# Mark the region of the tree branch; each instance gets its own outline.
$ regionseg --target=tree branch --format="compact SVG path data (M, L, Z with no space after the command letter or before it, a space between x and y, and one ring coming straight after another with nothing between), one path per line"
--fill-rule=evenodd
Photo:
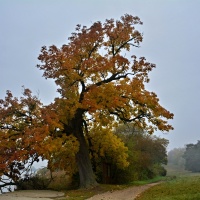
M128 43L134 39L134 38L135 37L131 38L125 42L121 44L114 54L113 53L114 57L118 52L119 54L119 52L125 45L130 44ZM132 45L132 44L131 43L131 45Z
M98 41L90 51L89 52L88 57L89 59L94 51L95 51L99 44L99 43Z
M112 114L116 116L121 120L125 122L132 122L136 120L140 120L142 118L149 115L146 114L144 113L139 114L139 115L133 118L129 119L125 117L123 111L120 111L120 113L119 112L115 112L115 111L108 110L110 114ZM120 115L121 112L123 114Z

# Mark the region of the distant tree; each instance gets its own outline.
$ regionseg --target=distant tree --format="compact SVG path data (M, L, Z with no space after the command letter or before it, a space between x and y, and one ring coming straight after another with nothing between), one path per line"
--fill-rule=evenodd
M148 74L155 66L142 57L138 59L135 55L127 56L126 52L130 51L131 47L138 47L143 38L141 33L135 29L135 26L142 23L139 18L126 14L119 20L114 21L114 19L106 20L105 23L96 22L89 28L85 26L77 25L75 32L69 38L69 43L59 48L53 45L48 48L43 46L39 58L41 62L38 68L44 71L43 75L46 79L49 78L54 79L61 97L55 99L53 103L47 106L39 106L38 112L40 113L29 119L29 110L23 116L23 112L29 109L33 109L25 106L20 120L18 113L18 104L7 104L7 99L2 102L1 109L3 113L8 109L14 110L9 117L9 111L6 116L1 114L2 121L0 126L2 131L2 141L6 140L9 143L11 135L20 141L21 136L25 140L31 140L29 145L25 145L25 142L19 143L23 146L33 149L30 156L35 155L43 155L50 160L49 167L59 164L67 169L75 163L78 169L80 178L80 187L91 187L97 184L91 162L89 148L90 142L87 137L86 132L90 133L96 122L105 128L108 124L113 127L120 122L134 122L139 127L151 134L156 130L168 131L174 128L168 124L168 119L172 119L173 115L159 104L159 100L155 93L145 90L145 84L149 82ZM17 153L15 159L11 155L9 163L15 160L21 160L22 155ZM13 152L18 152L18 148L13 141L9 144L14 147ZM3 152L11 152L7 147L2 147ZM31 125L25 121L34 119ZM20 134L20 138L16 136Z
M185 167L185 158L184 160L183 156L185 152L185 148L175 148L171 150L168 153L168 164L170 165L174 165L180 168L180 169L184 169Z
M185 169L193 172L200 172L200 141L198 141L197 144L188 144L186 145L186 149L184 154L183 156L185 159Z

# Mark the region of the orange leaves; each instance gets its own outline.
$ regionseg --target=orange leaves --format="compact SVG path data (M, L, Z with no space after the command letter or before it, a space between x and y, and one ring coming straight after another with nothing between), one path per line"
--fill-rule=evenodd
M44 71L44 78L53 78L61 88L61 93L65 90L64 87L72 85L76 82L77 84L84 80L84 84L89 86L91 81L96 83L106 78L108 78L109 72L114 73L120 72L123 74L128 68L129 63L128 59L119 54L123 50L130 50L131 41L138 44L142 39L141 34L137 31L135 31L134 25L141 23L139 18L126 14L120 19L122 20L115 23L113 19L107 20L102 26L101 22L95 22L92 26L88 28L85 26L77 25L76 30L69 39L69 43L60 49L59 49L53 45L47 49L46 47L42 47L41 53L38 58L43 64L37 67Z
M105 25L104 23L105 29L105 33L108 38L108 40L105 45L106 46L112 46L111 51L109 51L109 54L116 54L118 53L123 49L130 51L130 45L132 44L128 43L132 41L137 44L142 41L142 37L140 33L135 31L135 27L134 25L138 24L142 24L139 18L138 17L134 17L130 15L127 14L121 17L121 21L117 20L115 23L113 19L107 20L106 21Z
M126 56L125 52L130 50L131 46L137 46L142 40L142 34L136 30L135 24L143 24L138 17L134 17L130 15L126 14L119 20L107 19L103 25L101 22L96 22L89 28L85 26L77 25L76 32L72 33L68 44L59 49L54 46L47 48L43 48L39 59L42 63L39 68L43 70L45 78L54 78L59 87L59 91L64 99L65 103L61 106L66 112L61 115L66 117L62 117L62 121L68 123L73 117L78 109L82 109L82 111L91 115L96 112L101 112L106 109L107 114L115 116L115 119L130 122L135 121L142 127L148 127L148 122L152 123L149 128L150 133L157 128L168 131L173 128L166 124L164 120L160 120L159 126L155 121L154 117L170 119L173 115L160 106L157 96L145 90L145 83L149 82L148 74L155 66L154 64L147 62L143 56L137 59L135 55L132 56L132 60Z
M38 146L42 146L41 144L44 138L47 134L47 130L45 130L45 126L43 126L41 116L41 104L37 97L32 95L31 90L24 88L23 96L19 99L13 97L11 92L9 90L5 99L0 101L0 115L1 119L0 126L0 162L5 164L4 168L1 168L0 171L5 172L11 171L14 175L10 166L14 163L26 163L33 158L37 157L38 150ZM18 170L16 165L13 170Z
M49 160L49 166L53 170L59 167L66 170L70 169L72 172L75 168L75 155L79 149L79 144L75 137L71 136L62 135L63 125L60 120L60 110L56 111L57 107L54 103L48 106L42 107L37 97L31 95L31 91L27 89L24 89L23 97L19 99L12 97L12 93L8 91L6 99L0 101L0 114L2 118L0 125L0 173L10 172L11 178L13 178L13 173L10 167L13 163L24 163L37 161L39 157ZM12 170L18 170L16 165Z
M131 68L133 72L137 78L142 80L143 81L148 83L151 80L148 78L148 74L151 70L152 72L152 69L156 67L156 65L145 61L147 60L143 57L140 57L138 61L135 55L131 57L133 58L133 59L132 63L133 63Z

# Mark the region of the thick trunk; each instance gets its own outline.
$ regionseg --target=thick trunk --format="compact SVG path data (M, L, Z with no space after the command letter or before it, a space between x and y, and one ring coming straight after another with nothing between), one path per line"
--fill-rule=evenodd
M83 123L82 114L78 114L77 112L77 114L73 121L73 131L74 135L78 140L80 145L79 150L79 151L76 156L76 159L79 172L80 180L80 187L83 188L87 188L96 186L97 184L94 173L92 168L91 159L90 161L88 146L85 139L83 132Z
M78 138L80 145L79 152L77 153L76 158L77 163L79 171L80 181L80 187L83 188L87 188L92 187L97 185L97 182L96 182L94 173L92 167L91 161L89 157L89 153L87 145L83 134L81 133L80 132Z

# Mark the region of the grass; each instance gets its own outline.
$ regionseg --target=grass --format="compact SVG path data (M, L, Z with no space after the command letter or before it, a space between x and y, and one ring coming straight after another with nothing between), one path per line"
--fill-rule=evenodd
M200 186L199 188L200 182L200 173L193 173L186 171L182 169L181 170L173 166L167 166L167 170L168 180L166 178L166 181L149 189L137 197L137 200L200 200Z
M165 182L159 185L157 185L151 188L140 195L137 199L138 200L185 200L199 200L200 198L200 186L199 188L200 182L200 176L188 176L186 177L180 177L176 179Z
M192 173L183 169L183 166L182 168L178 166L170 164L170 165L165 166L165 168L167 171L167 176L174 176L179 177L186 176L190 175L189 176L192 174L195 174L193 173Z
M136 186L150 184L151 183L155 183L161 181L165 181L169 178L166 177L158 176L152 179L145 180L139 181L134 181L129 184L129 186Z

